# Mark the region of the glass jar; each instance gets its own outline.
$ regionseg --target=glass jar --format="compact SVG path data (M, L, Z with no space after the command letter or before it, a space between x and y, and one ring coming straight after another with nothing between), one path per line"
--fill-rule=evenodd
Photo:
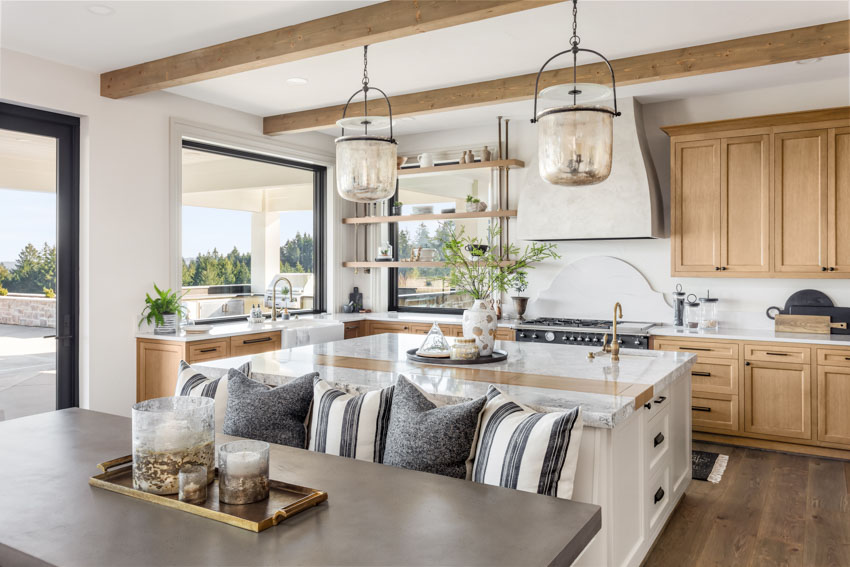
M183 467L178 474L179 484L178 500L190 503L198 503L205 502L207 498L207 483L208 476L207 467L202 465L191 465Z
M246 504L260 501L269 497L269 444L263 441L249 440L241 440L227 443L221 446L219 456L219 501L229 504Z
M674 320L674 326L684 326L684 317L685 293L682 289L682 285L677 283L676 290L673 294Z
M688 329L696 329L699 327L700 311L700 302L697 301L695 295L691 294L685 303L685 327Z
M212 398L202 397L177 396L152 399L137 403L132 408L132 447L134 488L154 494L177 494L179 490L179 471L187 465L202 465L206 467L208 484L214 479L215 402Z
M395 194L397 175L397 143L392 139L373 136L344 136L336 139L336 158L337 190L341 197L350 201L368 203L390 198Z
M572 105L548 109L537 114L539 175L550 184L570 186L591 185L606 180L611 171L613 147L613 112L609 107L592 105Z
M706 297L700 298L701 305L700 306L699 326L701 329L712 330L717 330L719 321L718 316L718 305L719 299L715 297L711 297L709 292Z
M455 340L455 341L450 350L450 359L455 360L473 360L479 357L479 349L476 343L475 339L459 338Z

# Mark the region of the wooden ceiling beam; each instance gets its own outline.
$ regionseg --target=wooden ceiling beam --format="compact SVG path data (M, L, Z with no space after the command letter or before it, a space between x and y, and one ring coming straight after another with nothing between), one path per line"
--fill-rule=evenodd
M187 84L390 40L553 4L563 0L439 0L423 1L393 0L262 33L101 74L101 96L115 99Z
M850 20L835 22L725 41L612 60L618 87L671 79L743 69L846 53L850 52ZM536 73L389 97L394 117L412 116L524 100L533 98ZM268 135L306 131L331 127L341 115L344 104L327 107L264 117L264 133ZM610 76L603 62L578 66L578 82L610 83ZM541 75L540 88L572 82L572 67L546 71ZM386 103L381 99L370 102L369 115L387 115Z

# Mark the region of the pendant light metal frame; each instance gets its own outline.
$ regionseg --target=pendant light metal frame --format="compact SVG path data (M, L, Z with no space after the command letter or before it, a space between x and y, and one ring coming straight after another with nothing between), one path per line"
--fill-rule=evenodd
M368 120L364 121L364 134L360 135L345 136L345 128L341 126L341 136L334 141L341 142L359 140L382 141L394 144L398 144L393 137L393 128L392 109L390 101L388 97L384 91L376 87L369 86L369 79L367 70L368 62L368 45L364 45L364 70L362 82L362 87L353 93L347 101L343 110L342 119L344 119L351 103L358 94L362 93L364 97L363 105L364 107L364 119L368 118L368 91L374 90L380 93L387 103L389 118L389 137L373 136L368 135Z

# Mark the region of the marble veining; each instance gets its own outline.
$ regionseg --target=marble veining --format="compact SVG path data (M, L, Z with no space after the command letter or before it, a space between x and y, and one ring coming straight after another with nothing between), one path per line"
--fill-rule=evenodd
M508 350L509 356L506 361L486 365L486 372L505 373L506 378L498 387L519 401L541 411L560 411L582 405L585 422L589 427L612 428L635 412L634 397L551 387L536 387L516 384L514 377L519 374L530 374L600 382L607 386L621 384L643 384L653 389L653 396L661 393L673 382L688 375L696 357L688 353L648 351L625 351L618 363L612 363L607 356L588 360L586 354L593 349L584 347L555 347L546 344L497 341L497 348ZM382 388L395 383L398 374L404 374L436 398L451 403L483 395L488 387L488 381L452 376L455 367L411 364L405 356L406 350L417 347L423 341L420 336L383 334L361 338L283 350L256 355L204 362L194 365L214 378L229 369L251 359L254 378L270 384L281 384L306 373L316 371L326 380L346 390L360 392ZM368 370L317 363L317 354L320 360L330 361L332 356L392 363L392 370ZM485 365L473 367L484 372Z
M691 330L673 326L654 327L650 333L655 336L701 339L742 340L815 344L838 347L850 347L850 335L776 332L771 329L746 329L719 327L716 331L700 330Z

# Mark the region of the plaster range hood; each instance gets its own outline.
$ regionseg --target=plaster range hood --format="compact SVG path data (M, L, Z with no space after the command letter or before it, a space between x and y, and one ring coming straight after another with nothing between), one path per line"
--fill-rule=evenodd
M664 236L663 221L663 207L658 180L645 137L641 104L632 98L623 98L618 101L622 115L613 120L614 136L612 173L605 181L592 186L562 187L548 184L539 175L536 155L526 170L526 178L519 196L517 227L518 239L544 241L660 238Z

